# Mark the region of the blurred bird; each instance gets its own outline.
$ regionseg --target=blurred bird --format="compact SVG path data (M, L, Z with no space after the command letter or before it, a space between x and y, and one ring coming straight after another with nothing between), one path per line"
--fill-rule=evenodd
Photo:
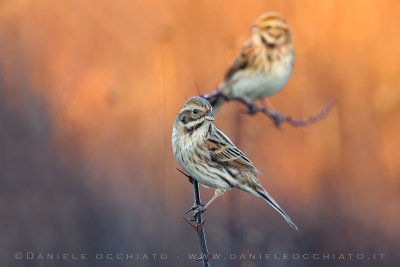
M219 85L218 89L222 91L227 97L244 97L253 100L261 100L272 95L280 91L286 84L292 72L295 57L291 31L290 27L282 16L276 13L269 12L260 16L251 27L251 37L243 46L239 55L233 62L225 77L224 82ZM223 98L220 97L210 100L215 113L224 102ZM274 109L269 102L265 100L265 108Z
M173 152L177 160L184 170L194 179L204 186L209 187L216 188L215 193L211 200L204 207L194 207L194 214L204 211L217 197L222 195L227 190L234 188L238 188L265 200L276 210L281 214L291 227L297 230L296 226L287 215L261 185L254 173L260 173L253 165L251 161L236 147L222 131L212 124L214 117L212 111L212 107L208 101L200 97L192 97L187 100L185 105L179 113L173 126L172 141Z

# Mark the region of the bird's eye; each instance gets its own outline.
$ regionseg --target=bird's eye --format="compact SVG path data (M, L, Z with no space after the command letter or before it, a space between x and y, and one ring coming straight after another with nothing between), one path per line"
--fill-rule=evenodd
M271 26L266 26L267 31L268 30L271 29Z
M193 109L192 112L193 114L197 114L198 112L198 110L197 109Z

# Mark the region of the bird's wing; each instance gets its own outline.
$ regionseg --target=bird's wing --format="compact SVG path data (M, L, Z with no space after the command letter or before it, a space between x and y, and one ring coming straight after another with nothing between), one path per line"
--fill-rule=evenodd
M260 173L254 166L252 162L231 142L227 136L222 133L223 132L213 125L213 130L206 141L206 145L210 153L211 159L218 162L222 165L231 169L235 171L248 171Z
M243 46L241 51L238 57L236 57L232 64L230 69L227 72L225 76L225 81L231 79L234 74L239 70L244 69L248 66L251 59L251 57L253 49L251 42L252 41L249 41Z

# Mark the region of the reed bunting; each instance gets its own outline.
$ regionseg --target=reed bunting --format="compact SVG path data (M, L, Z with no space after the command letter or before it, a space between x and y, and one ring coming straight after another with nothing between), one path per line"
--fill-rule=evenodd
M204 211L217 197L222 195L227 190L233 188L237 188L263 199L267 202L284 217L291 227L297 230L296 226L287 215L261 185L254 173L260 173L253 165L251 161L233 144L227 136L212 123L214 116L212 112L212 107L208 101L200 97L192 97L187 100L185 105L179 113L173 126L172 141L173 152L178 162L187 173L194 179L204 186L209 187L216 188L213 198L203 207L196 207L195 213Z
M251 36L242 48L240 53L233 62L225 77L224 82L219 85L218 89L224 93L227 97L244 97L253 100L261 100L278 92L285 86L292 72L295 57L291 31L290 27L282 16L276 13L269 12L260 16L251 27ZM214 112L225 102L221 96L211 100ZM266 108L272 108L272 106L266 101Z

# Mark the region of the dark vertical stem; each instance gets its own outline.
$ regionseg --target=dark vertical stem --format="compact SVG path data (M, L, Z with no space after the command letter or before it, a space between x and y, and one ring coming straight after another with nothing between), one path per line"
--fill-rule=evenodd
M197 232L201 247L202 251L201 260L202 258L203 267L210 267L209 260L208 255L209 257L204 229L204 226L202 218L202 213L200 212L198 213L197 213L195 217L197 225ZM197 181L193 179L194 192L195 206L201 206L199 187L199 186Z

